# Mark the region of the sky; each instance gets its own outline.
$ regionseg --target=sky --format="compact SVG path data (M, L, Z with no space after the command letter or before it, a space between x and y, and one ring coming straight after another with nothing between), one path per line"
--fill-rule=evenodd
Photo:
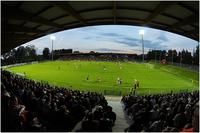
M141 54L142 50L142 36L138 34L140 30L144 30L144 37L143 35L144 43L144 49L145 53L150 50L156 49L160 50L164 50L175 49L179 51L183 49L186 49L191 52L195 49L198 44L198 42L189 38L176 34L169 32L164 31L145 27L134 26L112 25L104 25L102 26L91 26L79 28L72 29L59 32L39 38L35 40L23 44L23 46L30 45L35 45L38 54L42 54L42 50L47 47L51 50L52 43L49 36L53 35L56 39L53 42L53 49L73 49L73 51L87 52L92 51L98 52L115 53L132 53Z

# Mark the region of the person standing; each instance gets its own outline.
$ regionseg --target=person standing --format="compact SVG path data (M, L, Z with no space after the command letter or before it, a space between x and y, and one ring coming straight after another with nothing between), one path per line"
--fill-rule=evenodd
M118 76L117 81L118 86L120 83L120 78Z
M87 82L89 79L89 74L86 78Z
M134 88L133 95L136 95L137 84L137 80L135 78L134 82L134 86L133 84Z
M138 80L134 79L134 89L137 89L137 81Z
M137 80L136 83L137 88L139 89L140 84L139 86L139 80Z
M122 79L120 79L120 86L122 83Z

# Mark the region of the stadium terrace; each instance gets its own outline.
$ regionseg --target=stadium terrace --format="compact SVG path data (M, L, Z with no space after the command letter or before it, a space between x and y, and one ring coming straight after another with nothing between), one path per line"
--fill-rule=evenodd
M2 10L1 23L2 27L1 58L1 132L200 132L199 127L199 1L1 1ZM111 25L117 26L124 25L139 29L138 31L134 30L132 35L127 29L122 32L117 28L112 31L114 33L108 32L109 28L104 28L104 33L99 29L89 29L90 26ZM64 37L56 36L56 34L78 28L81 33L76 35L72 34L64 34ZM82 42L81 38L86 40L88 48L91 52L82 52L78 44ZM154 39L153 36L158 34L146 35L145 27L149 27L148 31L152 31L152 28L159 30L160 35ZM37 53L39 47L34 44L35 39L46 47L39 49L41 53ZM88 44L91 37L97 40L92 45ZM187 39L190 41L183 41L177 37ZM168 36L163 33L173 33L173 35ZM113 46L120 47L114 50ZM102 43L101 46L92 48ZM175 43L170 42L171 38ZM192 45L188 42L195 42ZM59 44L59 49L55 43ZM79 47L75 48L76 43ZM62 43L63 39L66 45ZM44 39L48 36L48 40ZM97 52L102 50L105 52ZM25 45L29 43L32 45Z

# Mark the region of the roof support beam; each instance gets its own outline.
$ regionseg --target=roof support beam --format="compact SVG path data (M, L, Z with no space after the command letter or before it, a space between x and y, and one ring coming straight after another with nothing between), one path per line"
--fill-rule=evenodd
M47 6L47 7L42 9L42 10L39 11L35 14L32 16L37 16L46 11L53 7L54 6L51 5Z
M5 33L1 35L5 36L4 37L9 39L10 38L29 38L34 37L32 35L24 34L15 34L9 33Z
M43 31L30 28L25 27L21 27L9 24L7 25L3 27L2 27L4 32L6 33L13 32L20 32L35 33L42 33Z
M34 13L32 17L36 17L37 16L43 12L44 12L52 7L52 6L53 5L49 6L41 10L35 14ZM25 22L20 25L20 26L24 26L26 24L26 20Z
M149 23L149 21L150 23L152 19L153 21L153 19L164 11L171 6L177 2L165 1L166 2L162 2L164 1L160 2L153 12L146 18L145 24Z
M81 23L85 25L86 24L87 24L86 20L75 11L76 10L72 8L71 5L70 6L68 2L62 3L64 2L52 2L50 3L57 7L61 9L67 13L69 15L70 15L80 21Z
M34 16L34 14L28 13L23 11L19 9L16 9L6 8L6 12L5 10L6 13L4 13L5 17L4 15L3 18L8 19L14 19L18 20L27 21L33 22L41 24L55 27L60 28L61 28L61 26L48 20L38 16ZM35 17L32 17L33 16Z
M195 8L192 8L188 5L189 3L190 4L190 1L182 1L184 2L180 1L179 0L178 4L187 9L193 12L194 13L198 13L200 11L193 9ZM195 5L198 5L199 4L198 1L192 1L191 3ZM187 5L186 3L188 3ZM196 3L195 4L195 2L196 2Z
M126 7L118 7L115 9L120 10L125 10L136 11L151 12L151 10L143 9L134 7L134 9L129 7L130 8ZM85 13L93 11L97 11L110 10L110 8L108 7L104 8L100 7L102 8L89 9L77 12L80 13ZM179 20L181 19L174 16L164 13L162 13L162 15L178 20ZM113 11L114 9L114 4L113 6ZM117 1L113 1L113 3L115 2Z
M111 18L103 18L99 19L92 19L88 20L89 25L90 24L95 23L105 23L103 22L108 23L113 22L113 19ZM118 18L118 20L117 18L118 22L122 22L133 23L140 23L145 22L143 20L128 18Z
M170 28L174 28L179 27L190 24L196 22L198 22L198 17L196 15L192 15L188 17L187 17L184 19L172 25Z
M192 29L194 30L186 31L189 33L194 35L198 35L199 34L199 30L197 29Z
M117 22L117 1L113 1L113 15L114 19L113 17L114 21L114 24L118 23Z

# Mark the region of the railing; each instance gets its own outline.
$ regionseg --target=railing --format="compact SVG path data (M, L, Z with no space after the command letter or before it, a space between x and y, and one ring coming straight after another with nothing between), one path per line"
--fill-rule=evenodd
M196 65L186 64L173 62L173 63L169 61L167 61L168 64L179 67L185 68L190 70L193 71L199 72L199 66ZM156 63L160 63L160 61L158 60L154 61L156 60L151 60L151 61Z
M178 93L189 92L199 90L198 88L190 88L192 89L187 88L183 89L185 88L180 89L174 88L168 89L170 88L162 88L159 90L155 90L155 88L139 88L142 90L137 90L134 92L136 93L132 92L133 96L134 94L136 95L145 95L160 94L165 94L174 93ZM104 90L103 93L105 95L112 95L119 96L128 95L132 93L128 90L124 91L116 90Z
M172 62L174 63L170 62L167 62L171 65L172 65L180 67L189 69L193 71L199 72L199 66L192 65L186 64L184 64L180 63L182 64L178 63Z
M114 95L121 96L122 95L122 91L117 90L119 91L115 90L104 90L103 94L106 95Z
M35 61L33 62L21 63L8 65L4 66L1 66L1 68L7 68L17 66L21 66L29 64L35 64L39 62L37 61Z

